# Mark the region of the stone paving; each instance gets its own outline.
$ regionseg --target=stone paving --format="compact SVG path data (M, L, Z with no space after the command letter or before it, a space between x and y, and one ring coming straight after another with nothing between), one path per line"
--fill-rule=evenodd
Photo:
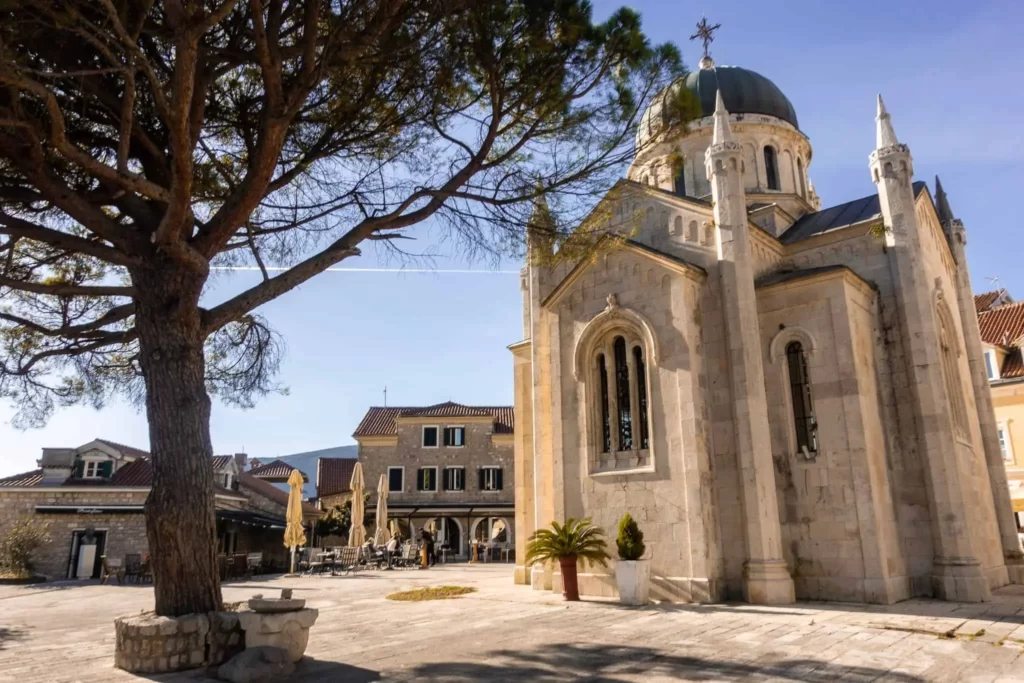
M812 602L772 608L743 605L668 605L629 609L609 601L561 602L559 596L512 584L510 565L448 565L426 571L370 572L351 577L282 579L261 578L225 586L225 600L233 601L289 587L321 611L304 659L291 681L570 681L609 683L616 681L838 681L1024 681L1024 586L998 590L994 602L970 605L914 600L887 607ZM113 668L114 617L151 608L152 587L85 584L44 584L37 587L0 587L0 682L34 683L76 681L207 681L204 671L141 679ZM477 586L478 592L456 600L411 603L386 601L385 596L396 590L433 585Z

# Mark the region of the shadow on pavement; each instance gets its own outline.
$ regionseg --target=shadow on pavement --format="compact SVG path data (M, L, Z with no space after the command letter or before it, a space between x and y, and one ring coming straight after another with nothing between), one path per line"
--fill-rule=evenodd
M785 680L830 683L838 679L872 680L881 677L888 681L908 683L925 680L916 676L892 672L868 666L845 666L808 658L782 659L768 663L706 659L702 657L679 655L650 647L612 646L568 644L548 644L535 649L520 651L501 650L488 653L485 661L471 662L447 662L423 664L397 676L399 680L447 681L452 682L524 680L547 682L577 680L583 676L588 683L618 683L628 678L640 678L650 676L698 681L732 681L766 677Z

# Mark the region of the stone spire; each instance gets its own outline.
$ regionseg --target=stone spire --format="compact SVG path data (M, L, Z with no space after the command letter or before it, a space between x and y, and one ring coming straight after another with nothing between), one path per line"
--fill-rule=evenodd
M733 140L728 119L728 112L725 107L722 97L720 89L716 91L716 108L714 114L714 124L712 144L715 145Z
M892 125L890 116L886 109L881 95L879 94L877 98L877 115L876 119L877 123L876 149L880 149L898 144L898 140L895 133Z
M939 177L935 175L936 209L941 224L945 226L951 223L955 217L952 211L945 193L942 187Z

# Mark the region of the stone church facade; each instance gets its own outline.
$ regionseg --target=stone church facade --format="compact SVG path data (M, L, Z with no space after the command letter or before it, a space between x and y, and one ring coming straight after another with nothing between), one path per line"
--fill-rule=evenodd
M633 165L591 216L602 236L577 263L552 257L538 218L531 227L528 261L522 273L524 340L509 347L515 357L515 477L517 558L525 557L525 540L536 529L570 517L588 517L613 536L617 521L627 510L638 520L647 542L654 598L684 601L746 600L755 603L785 603L801 598L890 603L916 596L983 602L1001 585L1024 582L1024 566L1011 511L964 250L966 234L938 185L934 198L924 183L914 182L911 150L899 140L879 97L876 147L867 164L878 193L822 211L808 173L813 151L789 100L770 80L744 68L716 66L706 57L698 70L671 87L689 89L700 101L704 116L681 131L668 124L661 99L644 116ZM514 579L538 589L561 590L558 566L524 566L519 559ZM581 593L615 595L613 567L580 566Z

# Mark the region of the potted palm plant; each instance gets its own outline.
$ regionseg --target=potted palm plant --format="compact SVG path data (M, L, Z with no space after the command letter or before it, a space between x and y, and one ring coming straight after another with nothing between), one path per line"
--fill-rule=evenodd
M556 559L560 564L563 583L563 596L566 601L579 601L577 569L577 560L582 559L605 566L610 557L607 553L603 530L593 525L589 519L568 518L563 526L553 521L550 529L540 529L534 532L528 540L526 561L527 565Z
M650 571L649 560L641 559L645 551L643 535L634 519L627 511L620 521L616 543L620 560L616 564L616 579L621 603L628 605L642 605L647 603L649 599Z

